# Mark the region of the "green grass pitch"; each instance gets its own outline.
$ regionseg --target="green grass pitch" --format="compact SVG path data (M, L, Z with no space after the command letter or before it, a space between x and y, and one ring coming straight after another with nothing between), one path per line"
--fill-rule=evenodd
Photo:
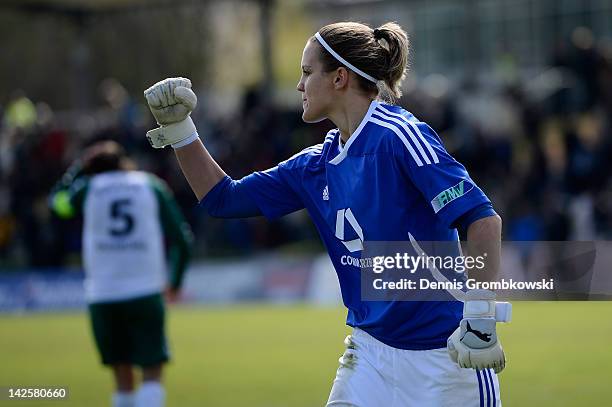
M343 323L345 311L340 308L316 308L304 306L269 306L254 305L223 308L171 308L169 312L169 338L174 361L165 371L169 406L253 407L324 406L337 366L337 360L343 350L342 341L349 330ZM498 326L508 358L508 368L500 375L503 406L603 406L612 404L612 302L516 303L512 323ZM29 386L59 385L68 387L70 394L68 401L34 402L0 400L0 406L109 406L112 385L110 373L99 365L85 313L0 316L0 386Z

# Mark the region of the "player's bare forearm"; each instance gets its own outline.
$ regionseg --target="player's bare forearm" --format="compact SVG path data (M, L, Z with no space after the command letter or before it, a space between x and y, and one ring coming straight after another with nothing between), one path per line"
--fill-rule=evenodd
M447 340L447 349L452 360L463 368L472 368L480 371L491 368L497 373L501 372L505 367L506 362L504 353L496 331L496 322L509 322L511 313L510 303L495 303L496 294L492 291L485 289L472 289L465 293L462 319L459 326ZM500 259L502 222L498 214L479 219L470 225L467 232L468 246L467 250L470 257L482 256L486 253L484 269L472 268L469 276L479 281L491 281L496 279L499 268Z
M467 234L468 248L467 246L468 255L475 257L480 256L486 253L484 270L474 270L470 273L470 277L480 281L494 281L497 277L499 269L501 250L501 240L502 220L498 215L494 215L476 220L468 227Z
M221 180L227 175L212 157L199 139L185 146L175 149L176 156L182 171L189 184L199 201Z

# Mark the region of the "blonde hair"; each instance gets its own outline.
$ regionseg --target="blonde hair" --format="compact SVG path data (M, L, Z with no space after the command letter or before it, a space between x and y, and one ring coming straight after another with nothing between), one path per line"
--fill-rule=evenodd
M325 41L334 51L351 64L379 81L380 85L374 83L361 76L357 76L360 87L367 93L373 93L393 101L401 97L401 84L405 76L408 65L409 47L409 40L407 34L397 23L389 22L375 29L365 24L354 22L340 22L324 26L318 31ZM321 56L324 71L330 72L344 65L321 46ZM313 37L309 40L318 43L317 38Z

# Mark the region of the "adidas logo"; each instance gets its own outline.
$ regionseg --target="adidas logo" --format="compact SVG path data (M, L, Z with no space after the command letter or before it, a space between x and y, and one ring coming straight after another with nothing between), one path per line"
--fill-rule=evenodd
M329 199L329 195L328 186L326 185L323 191L322 198L324 201L328 201Z

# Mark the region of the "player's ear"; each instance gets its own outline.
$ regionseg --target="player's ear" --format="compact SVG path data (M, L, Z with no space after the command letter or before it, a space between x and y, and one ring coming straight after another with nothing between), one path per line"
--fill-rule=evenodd
M340 67L336 69L333 79L333 84L335 89L338 90L342 89L347 86L348 82L348 71L345 67Z

